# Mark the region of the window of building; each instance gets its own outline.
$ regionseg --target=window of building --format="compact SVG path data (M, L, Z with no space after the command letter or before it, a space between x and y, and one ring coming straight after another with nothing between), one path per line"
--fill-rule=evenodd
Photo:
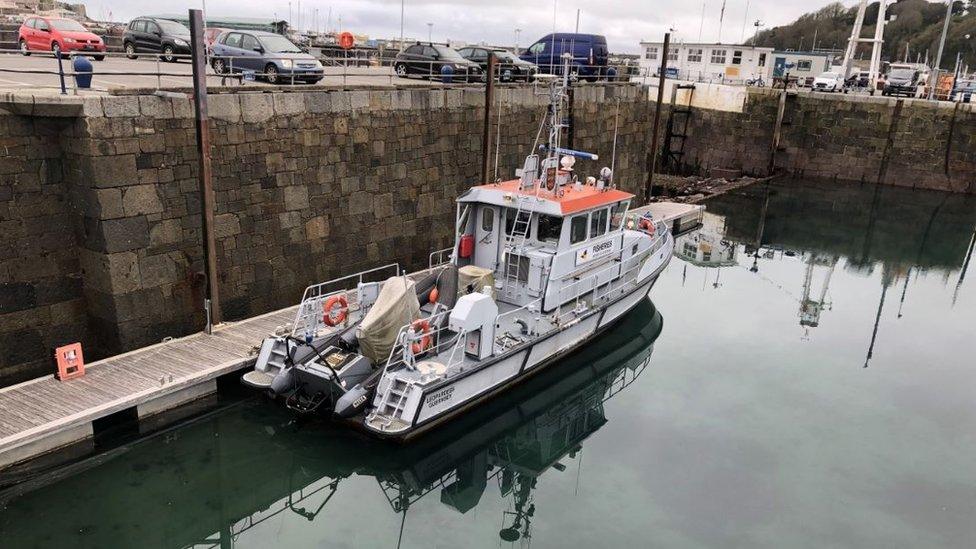
M809 60L798 60L796 64L796 70L801 71L809 72L812 66L812 62Z
M587 239L587 231L588 215L584 214L572 218L570 232L570 243L575 244L583 241Z
M709 262L711 259L711 252L709 251L704 251L702 257L702 261L705 262Z
M688 50L688 54L687 61L690 62L699 63L702 61L703 53L703 48L692 48Z
M602 209L591 213L590 218L590 233L591 237L601 236L607 232L608 209Z
M658 48L654 46L646 47L645 55L645 59L656 60L658 57Z
M725 64L726 60L726 50L722 49L711 49L711 55L710 62L713 64Z
M740 50L733 50L732 63L733 65L737 65L741 64L742 60L742 51Z
M629 201L624 201L614 205L612 208L612 212L610 221L611 225L611 230L616 230L620 228L623 221L629 205Z
M760 67L764 67L766 63L766 53L760 53L759 55L758 62L758 66Z
M558 242L560 235L563 220L559 217L544 215L539 215L537 226L537 240L544 242Z
M494 210L491 208L485 208L482 213L482 231L489 232L493 231L493 226Z
M669 47L668 57L668 61L678 61L679 52L679 48L675 47L671 47L670 49Z

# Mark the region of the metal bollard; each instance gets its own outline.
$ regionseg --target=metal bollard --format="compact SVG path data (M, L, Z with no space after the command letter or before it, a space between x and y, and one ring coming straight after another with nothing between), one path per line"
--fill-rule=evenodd
M60 81L61 93L63 95L67 95L64 70L63 68L61 52L58 51L54 53L58 63L58 69Z

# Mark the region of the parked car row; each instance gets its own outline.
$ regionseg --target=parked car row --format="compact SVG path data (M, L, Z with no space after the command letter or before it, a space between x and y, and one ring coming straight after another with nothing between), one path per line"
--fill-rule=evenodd
M407 47L397 55L393 63L394 70L399 77L418 76L432 78L447 76L459 81L486 81L489 56L495 55L499 81L532 81L537 74L563 74L564 64L568 59L570 75L574 78L595 80L609 76L608 63L609 55L605 37L599 35L572 33L555 33L544 36L518 55L502 48L483 46L467 46L456 50L445 45L418 42Z

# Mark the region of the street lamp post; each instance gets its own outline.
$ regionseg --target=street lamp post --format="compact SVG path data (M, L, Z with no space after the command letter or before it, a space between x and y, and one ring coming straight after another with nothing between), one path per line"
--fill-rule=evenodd
M516 28L515 30L514 28L515 36L515 45L514 49L516 54L519 54L519 36L522 29L518 28Z
M432 29L433 25L432 21L427 23L428 29L428 42L432 42Z
M401 6L400 37L400 50L402 51L404 48L404 6L405 0L401 0Z

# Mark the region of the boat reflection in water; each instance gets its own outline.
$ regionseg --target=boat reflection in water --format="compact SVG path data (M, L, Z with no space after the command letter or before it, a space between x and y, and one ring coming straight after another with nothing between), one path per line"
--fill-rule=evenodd
M357 490L336 494L341 482L351 477L374 477L389 504L387 511L401 514L399 538L411 506L436 491L442 503L464 514L479 504L490 484L497 484L502 498L510 499L499 535L502 541L528 541L534 513L533 492L539 478L551 469L564 470L561 460L578 458L582 442L608 422L604 402L629 386L646 367L664 321L649 300L644 300L615 328L549 370L407 446L356 437L322 423L298 423L286 412L268 414L268 408L253 400L164 435L79 464L77 472L37 479L6 490L0 497L0 537L16 546L81 546L198 547L230 547L254 527L278 515L294 513L312 521L329 507L363 506L369 494L362 494L361 478ZM383 509L370 509L369 514L383 513ZM496 545L498 540L477 543Z

